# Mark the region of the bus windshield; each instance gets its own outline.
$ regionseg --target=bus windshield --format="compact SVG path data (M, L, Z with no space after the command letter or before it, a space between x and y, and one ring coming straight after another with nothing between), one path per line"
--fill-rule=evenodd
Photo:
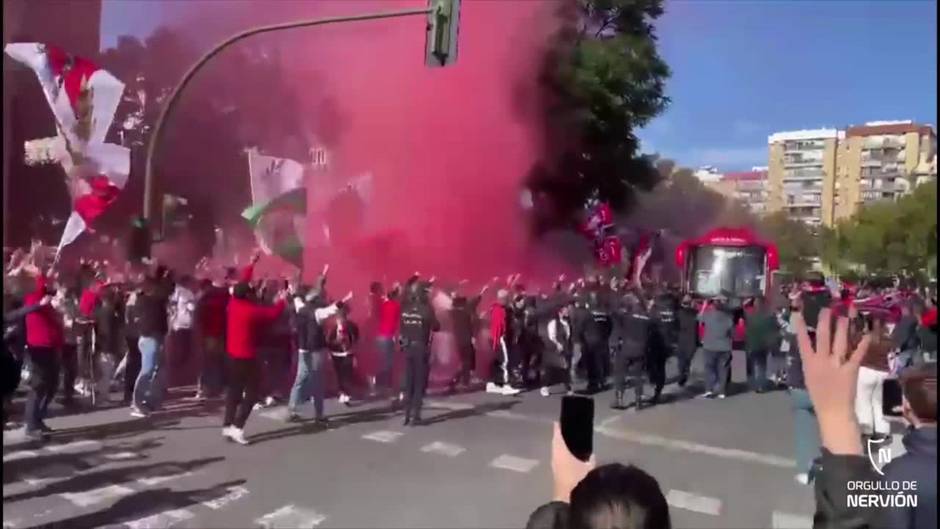
M694 250L690 267L690 286L693 293L703 297L714 297L720 295L738 298L762 296L766 286L765 267L766 250L760 246L734 247L710 246L700 246Z

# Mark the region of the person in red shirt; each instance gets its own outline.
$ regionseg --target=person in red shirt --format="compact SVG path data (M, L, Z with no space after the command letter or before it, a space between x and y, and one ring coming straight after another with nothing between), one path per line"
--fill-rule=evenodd
M24 306L29 307L40 305L43 306L25 316L27 352L31 369L31 381L25 409L25 436L35 440L43 439L51 430L44 421L58 385L59 375L59 359L64 341L64 326L61 316L49 303L52 293L48 286L49 282L45 273L40 273L36 279L35 289L24 297Z
M381 367L377 379L376 386L383 389L390 395L395 392L393 379L394 363L394 355L396 347L401 315L400 286L396 284L392 287L379 305L378 318L378 326L376 334L376 348L380 356Z
M258 303L248 283L240 282L233 289L233 293L227 304L226 347L231 365L223 425L223 436L240 444L249 444L244 435L244 427L258 397L260 368L257 357L260 333L264 326L271 324L280 317L286 306L286 292L279 292L273 305L267 306Z
M200 375L198 381L196 399L214 398L220 394L223 387L224 368L225 364L224 345L226 326L226 311L229 298L228 292L219 284L213 284L209 279L203 279L196 304L196 330L201 353Z

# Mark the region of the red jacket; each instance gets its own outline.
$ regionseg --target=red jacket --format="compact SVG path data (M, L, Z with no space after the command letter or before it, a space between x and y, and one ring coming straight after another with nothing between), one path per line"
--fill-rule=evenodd
M494 303L490 310L490 328L493 350L500 351L500 341L505 336L506 330L506 319L507 317L506 308L502 305L498 303Z
M226 344L229 355L236 359L252 359L256 357L259 341L261 327L270 324L279 317L287 304L282 300L271 306L260 305L252 301L231 297L227 307L227 325Z
M52 306L48 305L27 315L25 319L26 327L26 342L29 347L60 348L64 342L64 331L62 322L58 314ZM24 305L29 306L38 305L45 295L48 281L45 275L40 275L36 281L36 287L34 291L26 295L24 299Z
M197 314L198 318L199 330L203 336L208 337L223 338L225 335L226 312L229 299L228 293L222 289L213 287L211 291L206 293L199 304Z
M96 281L82 292L79 302L79 311L81 315L87 318L93 318L95 309L98 301L100 289L104 284L100 281Z
M401 314L401 306L399 302L395 300L387 299L381 303L379 310L379 316L378 337L391 338L397 335L399 331L400 318Z

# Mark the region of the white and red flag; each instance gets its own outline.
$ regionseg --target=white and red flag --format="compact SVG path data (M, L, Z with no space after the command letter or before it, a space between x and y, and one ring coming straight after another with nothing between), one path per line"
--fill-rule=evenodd
M127 180L130 168L130 150L122 146L104 143L107 132L111 125L125 85L89 60L65 52L56 46L39 43L10 43L5 48L5 52L14 59L30 67L36 74L55 118L57 133L56 137L27 141L25 147L27 164L60 163L65 171L67 183L72 200L72 213L66 224L57 252L72 242L84 231L114 202Z
M641 235L633 253L631 271L631 279L633 284L637 286L641 286L641 281L642 273L653 253L654 235L646 232Z

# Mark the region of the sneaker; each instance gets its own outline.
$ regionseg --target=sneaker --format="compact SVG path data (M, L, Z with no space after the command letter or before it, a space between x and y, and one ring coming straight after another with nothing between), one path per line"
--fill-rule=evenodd
M292 412L288 412L287 416L286 414L285 422L291 423L295 423L300 421L300 416L296 413Z
M501 395L512 396L521 393L521 389L516 388L506 385L502 387Z
M550 392L548 387L542 387L540 390L540 395L543 397L548 397L550 396Z
M229 439L231 435L232 426L226 426L222 428L222 432L221 432L223 437Z
M495 383L491 382L487 382L486 387L486 393L501 394L502 394L502 387L495 384Z
M24 436L28 439L34 441L47 441L48 435L43 432L39 429L34 429L24 428Z
M257 402L252 406L253 411L258 411L263 409L264 408L264 404L261 402Z
M41 421L39 425L39 430L44 434L49 434L54 432L54 430L46 424L45 423Z
M132 417L141 418L145 418L149 415L147 413L138 407L131 407L130 414Z
M277 402L275 398L273 396L269 396L265 399L264 404L267 407L271 407L275 406Z
M726 394L722 393L720 394L718 394L717 398L720 399L724 399L728 396Z
M810 482L808 473L800 473L795 476L795 481L803 485L809 485Z
M338 401L341 403L346 404L350 402L350 397L347 395L343 393L342 392L339 396Z
M243 429L232 427L229 437L232 441L241 445L248 445L249 441L245 438Z
M716 397L714 393L710 391L707 391L701 395L700 394L700 398L704 398L709 399Z

